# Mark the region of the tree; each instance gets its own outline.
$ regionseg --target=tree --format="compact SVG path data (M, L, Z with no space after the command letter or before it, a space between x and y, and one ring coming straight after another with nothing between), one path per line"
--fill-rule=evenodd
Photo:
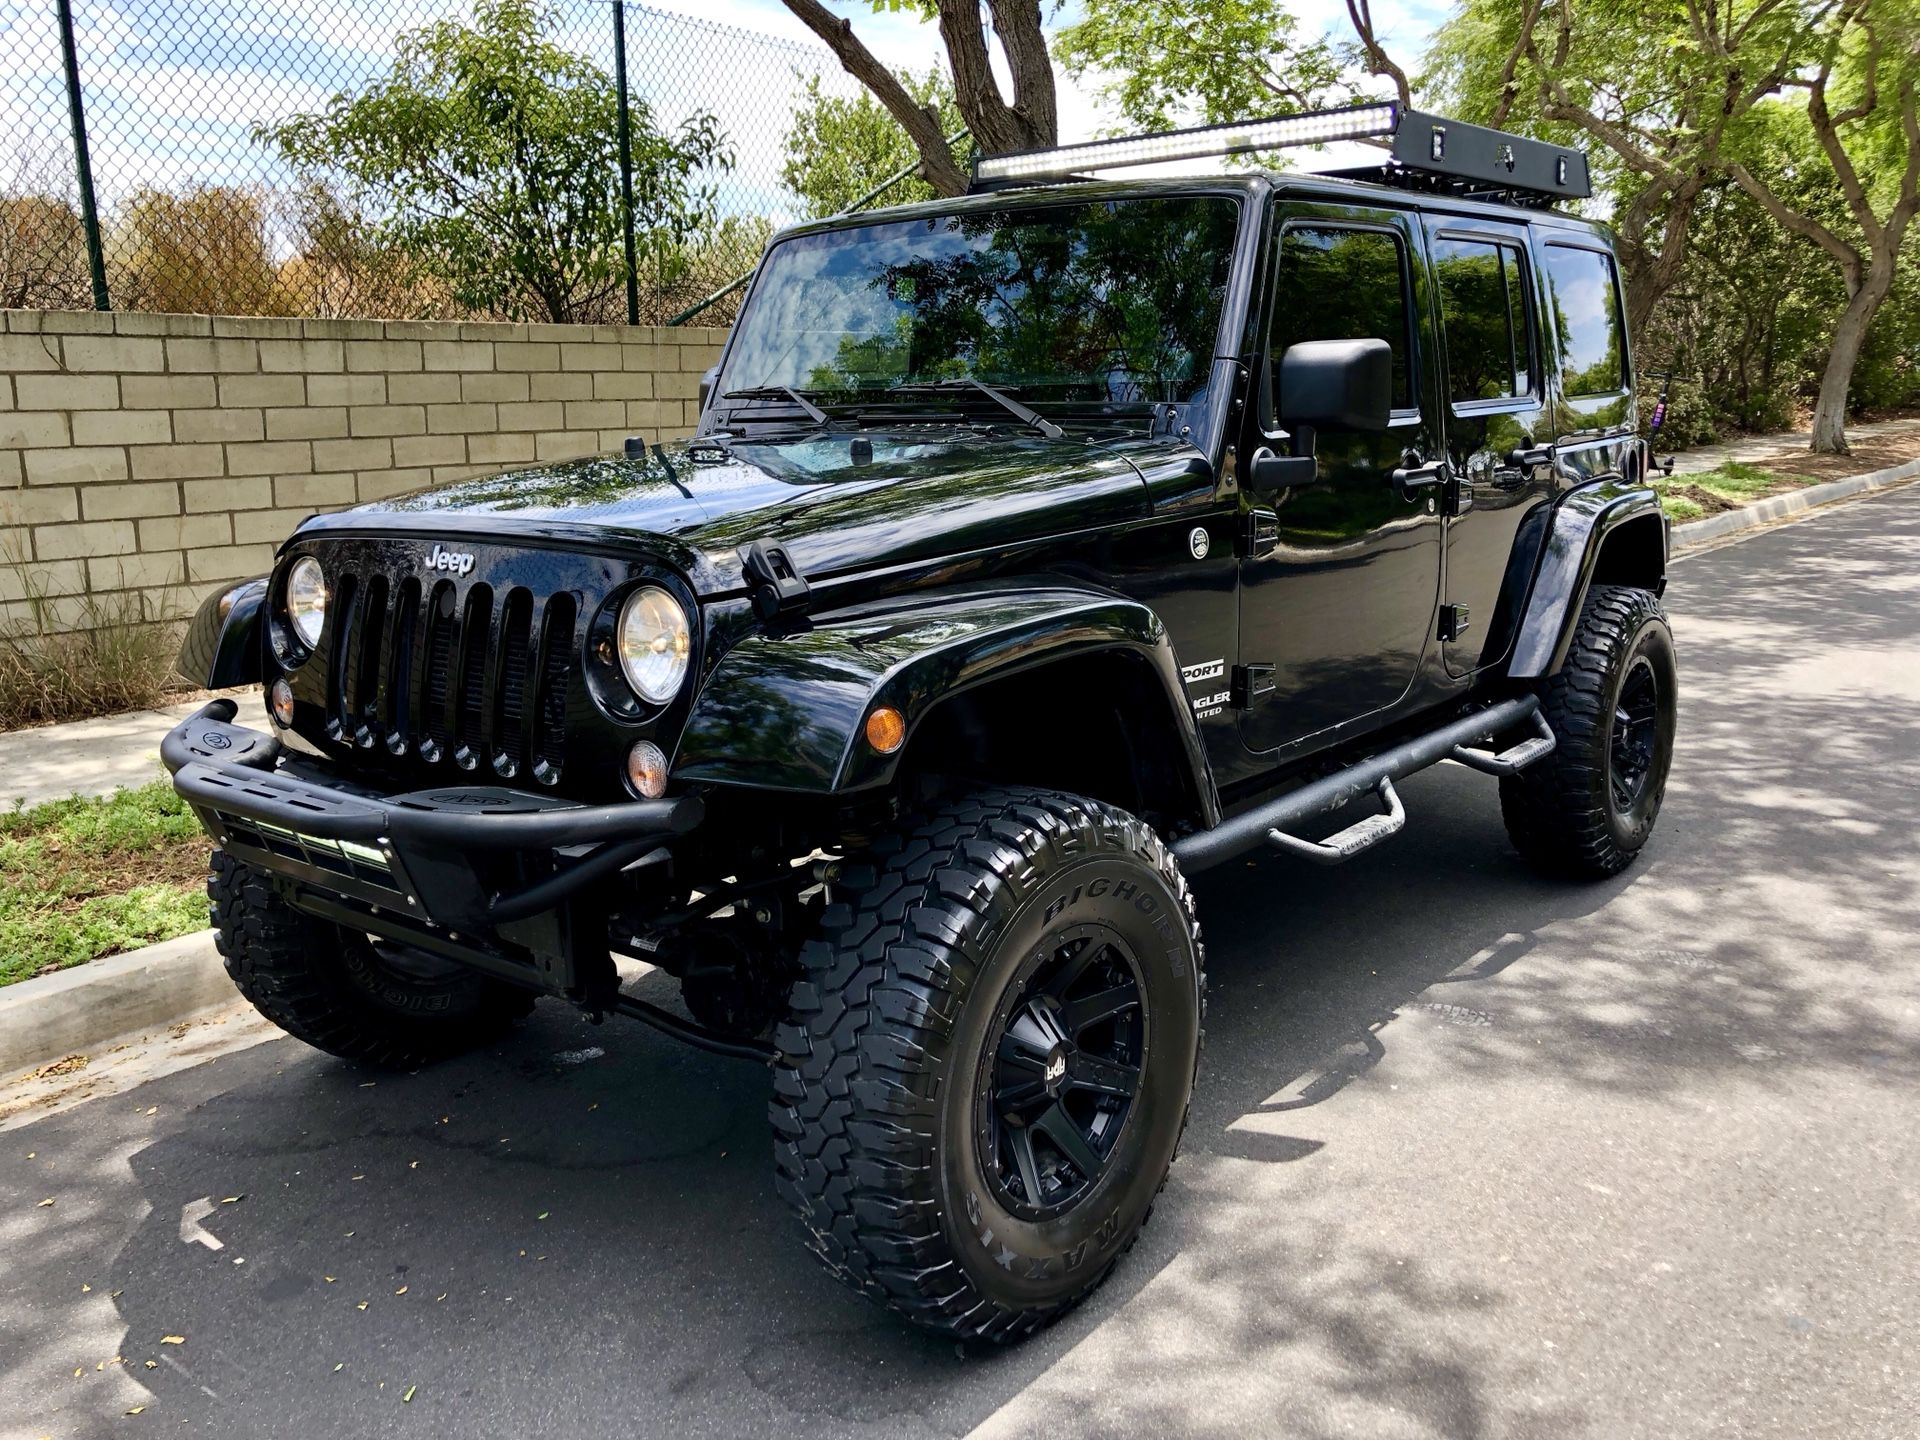
M148 187L137 191L123 205L113 237L122 277L116 289L122 303L130 308L164 312L257 315L285 314L289 311L269 245L267 196L256 188L198 185L178 194Z
M297 115L257 131L309 179L339 172L373 217L382 237L450 286L459 303L483 311L564 322L590 318L623 281L616 91L612 79L594 64L547 39L551 16L539 0L479 0L470 25L448 19L401 35L393 70L356 95L338 94L323 112ZM671 134L656 127L650 108L636 99L631 105L636 230L639 250L649 262L671 255L713 216L713 191L697 182L701 171L731 165L731 155L712 115L696 114Z
M1324 37L1297 38L1295 16L1281 0L1171 0L1151 5L1132 0L1085 0L1081 20L1059 32L1054 50L1063 67L1077 79L1095 73L1105 77L1098 92L1118 110L1130 130L1157 131L1193 123L1218 123L1302 110L1354 98L1342 75L1346 57Z
M1920 199L1912 195L1920 162L1920 130L1914 117L1915 30L1906 0L1810 0L1755 0L1744 7L1703 0L1671 5L1648 0L1595 0L1576 9L1570 0L1469 0L1436 47L1434 74L1468 118L1502 126L1523 115L1583 133L1605 147L1623 204L1614 216L1630 290L1630 323L1637 332L1685 265L1690 227L1704 191L1729 173L1783 225L1820 243L1848 278L1849 305L1841 316L1815 416L1813 449L1843 450L1847 381L1872 317L1890 287L1899 249ZM1806 117L1844 188L1860 244L1783 201L1740 156L1769 126L1782 90L1807 90ZM1864 164L1851 157L1841 131L1849 126L1884 159L1900 155L1877 206ZM1828 89L1845 87L1850 96L1836 112L1828 103ZM1362 0L1351 0L1358 26L1366 9Z
M1618 201L1612 216L1627 289L1629 330L1638 338L1658 301L1678 279L1688 252L1688 232L1701 194L1718 175L1729 127L1754 104L1778 89L1799 55L1800 0L1756 0L1744 10L1696 0L1675 7L1656 0L1598 0L1575 7L1570 0L1468 0L1438 35L1426 79L1446 107L1464 119L1506 128L1531 128L1555 139L1599 141L1596 171ZM1391 65L1375 36L1365 3L1354 0L1353 15L1375 66ZM1708 60L1716 43L1728 51L1722 63Z
M812 218L843 213L882 182L916 162L917 154L912 139L885 108L864 92L850 98L827 95L817 75L809 77L800 103L795 106L786 141L782 180ZM950 136L962 128L950 85L936 67L917 77L903 71L898 78L918 105L935 113L944 132ZM924 179L908 177L882 197L891 204L932 198L936 191Z
M1057 143L1057 109L1054 77L1038 0L986 0L1011 80L1012 100L1003 95L993 72L992 58L979 0L867 0L874 11L909 12L937 22L953 83L955 106L979 149L989 153L1048 147ZM909 136L920 161L923 179L940 196L964 194L968 179L961 161L947 141L940 114L918 100L901 78L879 61L855 33L851 21L835 13L819 0L783 0L784 5L833 51L848 74L859 80Z
M1845 417L1852 376L1875 315L1893 287L1901 251L1920 204L1920 113L1916 113L1916 88L1920 86L1920 22L1890 5L1884 24L1869 0L1843 0L1828 27L1815 65L1785 82L1806 91L1805 111L1786 115L1775 105L1751 128L1763 158L1780 155L1779 127L1808 127L1837 181L1850 223L1833 223L1792 196L1793 167L1769 169L1736 156L1728 163L1733 179L1785 229L1815 242L1838 267L1848 298L1835 326L1815 409L1811 447L1815 451L1846 452ZM1889 94L1894 99L1890 111L1881 102Z

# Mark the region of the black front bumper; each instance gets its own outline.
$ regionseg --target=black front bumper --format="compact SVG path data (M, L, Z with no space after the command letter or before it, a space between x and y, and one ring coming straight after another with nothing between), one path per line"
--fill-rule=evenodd
M163 740L160 753L178 791L223 849L303 886L434 928L485 932L558 909L591 882L606 878L701 823L704 808L698 796L593 806L500 787L445 787L386 796L332 776L322 765L285 752L276 737L230 723L237 710L230 700L214 700L177 726Z

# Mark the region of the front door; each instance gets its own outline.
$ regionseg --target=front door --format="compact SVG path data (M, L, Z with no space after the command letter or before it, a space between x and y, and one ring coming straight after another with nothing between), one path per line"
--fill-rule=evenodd
M1416 286L1422 236L1403 211L1314 204L1289 204L1279 229L1276 284L1268 328L1270 365L1295 342L1377 337L1391 346L1395 392L1390 425L1382 432L1319 431L1317 480L1253 501L1249 550L1242 569L1240 652L1248 691L1240 725L1246 748L1261 754L1314 737L1334 738L1337 728L1391 706L1409 691L1433 631L1440 569L1440 429L1421 357L1429 346L1423 285ZM1395 483L1395 470L1419 472L1412 487Z
M1537 292L1524 226L1430 215L1428 241L1444 366L1449 482L1441 501L1446 517L1446 559L1441 634L1447 672L1460 677L1503 659L1513 634L1511 618L1494 614L1524 517L1554 492L1551 438L1541 371Z

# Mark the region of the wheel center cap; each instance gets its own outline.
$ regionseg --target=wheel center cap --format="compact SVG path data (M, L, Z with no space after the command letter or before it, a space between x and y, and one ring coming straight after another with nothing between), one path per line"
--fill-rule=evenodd
M1061 1084L1066 1077L1068 1066L1068 1057L1064 1046L1056 1046L1048 1055L1043 1073L1043 1082L1049 1094L1057 1094Z

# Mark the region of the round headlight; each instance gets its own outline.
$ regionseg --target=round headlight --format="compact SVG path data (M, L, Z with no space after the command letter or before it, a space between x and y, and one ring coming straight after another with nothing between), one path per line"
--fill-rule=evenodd
M328 591L323 570L318 561L309 556L303 556L295 561L289 572L286 587L286 602L289 620L298 639L309 649L316 648L323 630L328 600Z
M684 608L666 591L654 586L642 586L625 601L619 616L617 648L623 672L636 693L653 704L665 704L677 694L685 678L691 652L689 620Z

